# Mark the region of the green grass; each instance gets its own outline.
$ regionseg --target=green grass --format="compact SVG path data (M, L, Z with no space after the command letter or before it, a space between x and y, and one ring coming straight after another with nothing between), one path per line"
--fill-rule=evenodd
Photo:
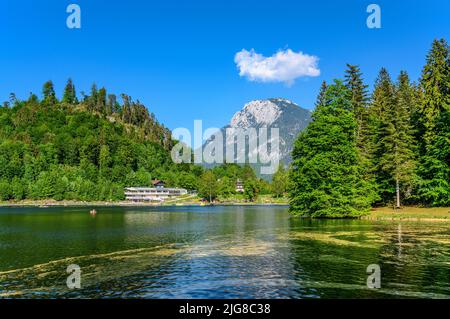
M287 205L289 200L285 197L281 197L279 198L273 197L271 194L259 195L254 202L250 202L241 194L236 194L231 197L225 198L218 198L219 203L230 204L242 204L246 205L259 204L274 204Z
M419 207L413 206L415 207L404 207L400 209L394 209L390 207L386 207L374 208L369 215L368 215L363 218L374 219L389 219L424 220L445 220L450 221L450 207L437 207L429 208Z

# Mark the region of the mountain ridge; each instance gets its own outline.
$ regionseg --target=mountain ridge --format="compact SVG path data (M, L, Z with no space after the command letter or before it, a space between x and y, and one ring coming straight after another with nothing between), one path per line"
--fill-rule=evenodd
M308 125L311 120L311 111L303 108L290 100L283 98L269 98L267 99L261 99L253 100L245 104L242 109L236 112L226 126L222 127L221 131L224 137L226 136L226 130L230 128L247 130L251 128L259 129L264 128L270 129L275 128L279 128L279 140L280 162L288 165L291 160L291 154L294 142L298 134ZM203 145L204 150L214 139L210 138ZM249 154L258 150L249 150ZM224 140L224 148L227 146ZM245 146L248 147L248 142Z

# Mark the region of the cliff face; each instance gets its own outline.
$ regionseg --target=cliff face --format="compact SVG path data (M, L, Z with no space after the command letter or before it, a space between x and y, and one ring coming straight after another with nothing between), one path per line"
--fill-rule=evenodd
M255 100L248 103L239 111L233 116L229 124L221 129L224 137L227 128L231 128L247 130L251 128L259 129L266 128L270 131L271 128L279 128L279 155L280 161L286 164L290 162L294 142L299 132L305 128L311 120L311 112L286 99L278 98L273 98L265 100ZM257 149L248 149L248 154L257 153ZM210 139L204 145L205 148L214 141ZM248 142L245 146L248 148ZM224 139L224 146L226 144Z

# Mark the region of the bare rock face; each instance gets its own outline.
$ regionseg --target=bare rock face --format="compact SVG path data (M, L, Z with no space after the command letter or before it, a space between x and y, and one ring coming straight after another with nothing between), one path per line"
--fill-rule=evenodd
M298 134L308 125L311 120L311 111L302 108L293 102L289 100L281 98L272 98L264 100L255 100L248 103L239 111L233 116L229 124L222 128L222 133L225 139L226 133L226 129L230 128L247 130L251 128L259 129L266 127L270 133L270 128L279 128L279 154L280 162L287 164L291 161L291 154L294 142ZM211 139L205 142L204 148L213 141ZM249 149L248 153L254 153L258 151ZM226 142L224 138L224 147L226 146Z

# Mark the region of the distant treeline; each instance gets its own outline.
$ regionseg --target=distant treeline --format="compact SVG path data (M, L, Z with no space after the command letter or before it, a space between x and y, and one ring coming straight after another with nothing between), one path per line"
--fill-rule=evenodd
M448 43L442 39L434 41L428 54L419 83L412 83L405 71L401 72L394 82L387 70L382 68L375 83L374 90L370 95L358 66L348 65L344 80L336 80L330 84L323 83L313 115L313 122L299 136L295 144L290 172L290 194L291 210L294 214L321 217L356 217L369 210L372 205L391 205L399 208L403 203L428 206L450 206L450 56Z
M176 164L172 162L170 151L175 142L171 138L171 132L157 121L144 105L125 94L121 94L120 103L114 94L108 94L105 88L98 89L94 84L89 95L82 93L79 99L73 82L69 79L65 87L62 99L57 99L52 81L45 82L41 99L32 93L27 100L20 100L13 93L0 109L0 200L46 199L91 201L98 200L123 200L125 186L151 186L151 180L156 178L164 180L168 186L197 190L207 199L226 198L235 195L236 180L241 179L245 187L244 196L249 200L254 200L258 194L271 192L271 186L266 182L256 177L250 166L223 165L206 172L201 166L189 164ZM286 172L280 167L277 180L276 194L280 196L286 189Z

